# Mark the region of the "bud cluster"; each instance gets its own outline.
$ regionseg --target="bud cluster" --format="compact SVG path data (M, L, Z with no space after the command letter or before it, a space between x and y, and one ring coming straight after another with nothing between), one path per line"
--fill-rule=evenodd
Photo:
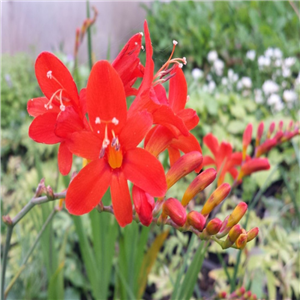
M232 293L230 294L228 294L224 291L218 293L214 299L219 300L219 299L242 300L256 300L257 298L258 297L249 290L248 292L243 286L242 286Z

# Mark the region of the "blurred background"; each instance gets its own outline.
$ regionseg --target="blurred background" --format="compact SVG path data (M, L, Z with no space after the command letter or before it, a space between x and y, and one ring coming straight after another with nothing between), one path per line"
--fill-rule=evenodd
M300 67L299 32L299 2L286 1L178 2L89 2L99 13L91 29L94 61L105 59L113 61L122 47L133 34L143 30L144 18L148 21L154 53L153 58L157 69L168 59L173 47L172 40L178 41L174 57L186 57L188 62L183 69L187 78L190 99L187 105L197 111L201 121L194 132L200 142L204 154L210 154L202 142L204 135L211 132L221 141L231 142L237 152L242 150L242 133L250 121L254 127L253 139L260 121L265 120L265 129L274 121L284 120L285 129L291 120L299 122ZM160 234L168 228L153 227L143 229L135 223L121 230L110 216L95 212L76 219L63 210L56 214L9 293L7 299L100 299L127 299L132 298L155 299L177 299L173 292L176 279L191 263L199 243L190 244L191 235L172 230L168 237ZM15 215L28 202L41 178L57 192L66 188L70 178L59 175L56 158L58 145L35 144L28 136L28 128L32 120L26 110L27 100L42 95L34 75L34 62L40 51L50 51L56 54L76 76L78 88L85 87L89 72L86 35L79 48L77 65L74 59L75 33L87 17L85 2L28 2L2 1L1 110L1 203L2 215ZM231 292L243 286L261 299L300 299L299 279L300 259L299 213L300 199L299 185L300 141L298 137L270 151L268 157L272 167L269 171L256 173L246 179L226 202L218 216L221 220L242 200L249 204L259 195L257 203L250 212L248 228L258 226L260 231L257 241L251 242L241 254L235 249L222 250L215 242L210 245L201 272L196 274L198 284L191 288L193 299L216 299L221 291ZM43 224L53 208L53 202L34 208L16 227L13 234L6 279L7 285L19 269ZM184 181L172 188L173 197L180 197L190 181ZM204 192L195 199L192 208L199 211L208 195ZM5 240L6 226L1 222L1 248ZM75 158L72 171L79 170L82 164L81 159ZM143 62L146 54L141 52ZM225 181L233 183L229 177Z

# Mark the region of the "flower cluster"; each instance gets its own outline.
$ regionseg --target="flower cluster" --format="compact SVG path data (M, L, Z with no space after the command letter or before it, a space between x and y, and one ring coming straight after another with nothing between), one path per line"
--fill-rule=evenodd
M215 299L219 299L244 300L256 300L257 298L257 296L249 290L247 291L245 287L243 286L242 286L230 294L228 294L225 292L219 292L218 295L216 295Z

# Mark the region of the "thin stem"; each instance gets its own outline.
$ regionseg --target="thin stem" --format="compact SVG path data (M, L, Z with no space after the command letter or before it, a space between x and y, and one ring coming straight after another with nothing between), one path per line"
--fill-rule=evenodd
M92 60L92 47L91 32L90 25L87 30L88 49L89 66L91 70L93 65ZM89 0L87 0L86 4L87 14L87 19L91 18L90 17L90 7Z
M5 291L4 297L6 298L8 293L26 266L26 264L30 256L34 250L37 244L41 237L47 226L52 220L57 210L54 208L43 225L35 240L33 244L29 250L22 263L18 271L9 284Z
M3 255L2 266L2 270L1 287L1 298L4 299L4 294L5 280L5 276L7 263L8 257L8 253L10 246L11 237L12 237L13 226L8 226L5 246Z
M297 8L293 2L294 1L289 1L289 3L292 7L296 14L297 14L298 18L300 18L300 14L298 10L297 9Z

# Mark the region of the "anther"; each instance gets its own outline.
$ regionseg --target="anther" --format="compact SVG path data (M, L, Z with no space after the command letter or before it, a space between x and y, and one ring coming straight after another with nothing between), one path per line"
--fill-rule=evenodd
M182 65L184 64L180 63L178 64L179 68L182 68L184 66Z
M142 37L144 35L143 32L139 32L139 33Z
M65 107L62 103L60 106L60 110L63 111L65 111ZM50 107L49 106L49 108L50 108Z
M114 117L111 122L115 125L118 125L119 124L119 120L118 119Z
M100 151L99 158L105 157L104 156L105 152L105 148L102 147Z
M117 144L118 140L118 138L114 137L112 140L111 146L113 147Z
M189 101L190 100L190 96L188 94L187 97L186 101Z
M185 66L187 63L186 57L183 57L183 62Z
M98 117L96 117L95 122L95 124L100 124L101 122L100 118Z
M97 133L100 134L100 130L98 130Z
M138 45L137 41L136 43L135 41L135 45Z
M175 45L175 47L178 43L178 41L174 40L173 41L173 45Z
M52 79L52 72L50 69L47 73L47 78Z
M144 52L144 47L145 46L141 45L141 48Z
M120 144L117 144L115 148L116 151L119 151L120 149Z

